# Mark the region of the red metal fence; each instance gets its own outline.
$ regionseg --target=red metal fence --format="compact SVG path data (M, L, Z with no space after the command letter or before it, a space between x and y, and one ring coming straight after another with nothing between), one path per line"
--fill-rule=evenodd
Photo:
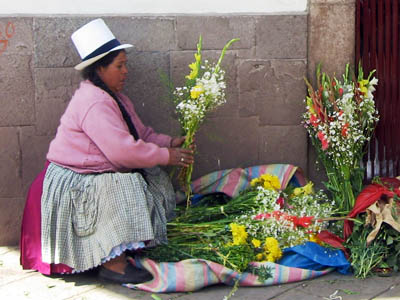
M399 4L400 0L356 0L356 66L361 58L364 74L368 74L371 70L376 69L376 76L379 80L375 96L376 102L380 117L374 136L370 144L370 148L365 160L368 170L367 174L369 178L377 175L382 176L396 176L400 175L400 144L398 143L400 135L400 109L399 76L400 72L399 55Z

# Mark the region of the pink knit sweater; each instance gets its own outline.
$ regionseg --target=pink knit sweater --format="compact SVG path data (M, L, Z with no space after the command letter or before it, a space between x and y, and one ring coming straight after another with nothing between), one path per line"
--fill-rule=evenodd
M86 173L110 171L127 171L133 168L143 168L167 164L169 159L169 153L168 148L171 142L171 137L163 134L156 134L152 128L144 126L135 111L132 102L124 95L119 92L118 96L130 115L139 135L139 139L135 140L130 133L117 104L113 98L101 89L93 85L89 80L81 82L60 121L56 136L51 142L47 156L48 160L57 164L71 169L80 173Z

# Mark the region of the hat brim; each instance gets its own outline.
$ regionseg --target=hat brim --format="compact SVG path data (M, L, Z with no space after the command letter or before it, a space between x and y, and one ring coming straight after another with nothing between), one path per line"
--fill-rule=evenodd
M87 67L88 66L99 60L105 56L109 53L113 51L119 50L132 47L134 46L130 44L122 44L124 45L120 45L106 52L89 59L84 61L80 63L74 67L75 69L80 71Z

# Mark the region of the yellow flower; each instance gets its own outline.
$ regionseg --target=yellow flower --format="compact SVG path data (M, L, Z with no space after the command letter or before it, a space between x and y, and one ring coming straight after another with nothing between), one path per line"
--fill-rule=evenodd
M255 178L251 180L250 185L253 187L259 184L260 180L259 178Z
M248 235L245 229L245 226L243 225L239 225L235 223L230 223L230 226L233 238L233 245L242 245L247 244L246 240L247 240Z
M309 241L314 242L321 245L322 243L322 242L318 237L317 235L313 233L314 234L310 234L309 239Z
M265 189L278 190L282 187L281 186L279 179L276 175L266 174L264 174L260 177L263 182L263 186Z
M313 187L313 183L311 181L307 183L303 188L305 194L308 195L314 193Z
M310 115L311 114L316 114L314 109L313 102L311 98L307 96L306 99L306 103L309 108Z
M265 256L265 254L264 253L260 253L256 255L256 260L259 261L263 261Z
M191 69L191 73L187 76L185 77L191 80L197 78L200 66L201 60L201 55L198 53L196 53L194 54L195 58L195 62L189 64L189 68Z
M274 238L272 237L268 237L267 239L266 237L264 248L265 252L268 253L267 257L267 261L271 262L275 262L277 260L282 257L282 252L279 246L279 245L278 241Z
M361 92L365 95L367 94L368 90L369 89L365 86L368 85L369 81L364 79L364 80L359 81L359 87Z
M191 98L193 99L197 99L200 95L204 93L204 87L201 85L197 85L193 87L190 92L191 92Z
M296 187L293 191L293 194L294 196L298 196L302 194L303 193L303 189L299 187L297 189Z
M261 245L261 241L257 239L252 239L252 241L251 241L253 245L255 248L259 248Z

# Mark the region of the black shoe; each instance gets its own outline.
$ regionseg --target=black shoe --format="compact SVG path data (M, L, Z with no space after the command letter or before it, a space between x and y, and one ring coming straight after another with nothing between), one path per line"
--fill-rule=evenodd
M147 270L138 268L129 263L128 263L124 270L125 274L121 274L117 272L112 271L102 266L99 269L98 275L99 279L113 282L122 284L123 283L129 283L136 284L145 282L150 281L154 277Z

